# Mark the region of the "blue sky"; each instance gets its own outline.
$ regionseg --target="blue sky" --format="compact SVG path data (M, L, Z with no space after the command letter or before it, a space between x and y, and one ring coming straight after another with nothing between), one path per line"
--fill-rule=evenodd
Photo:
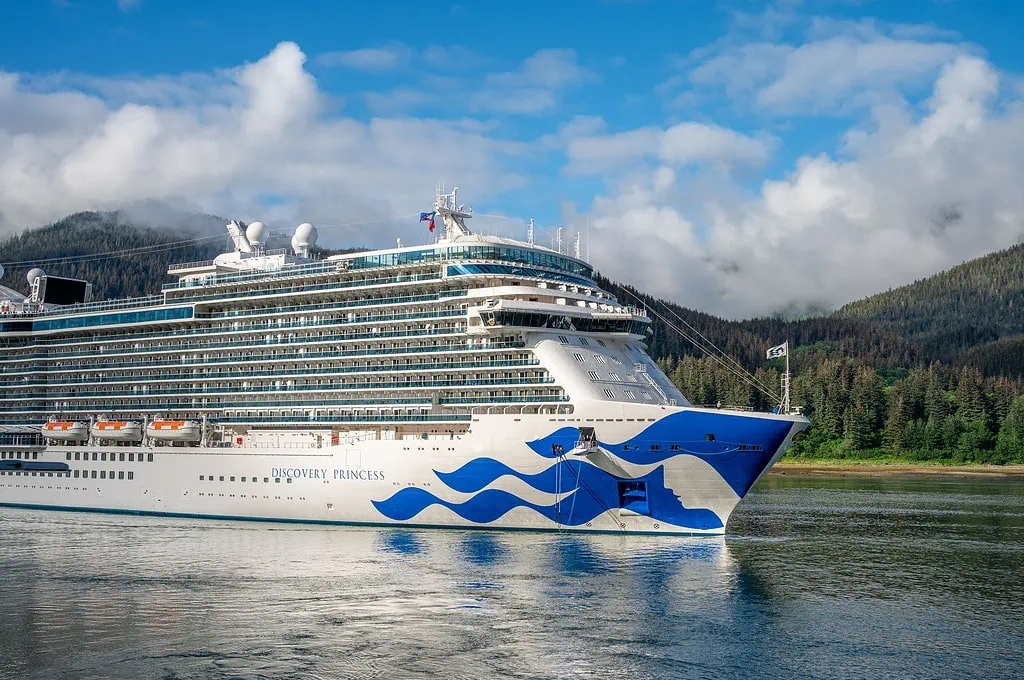
M0 35L0 127L0 233L38 224L75 210L155 199L222 214L285 224L310 219L325 225L404 215L429 206L435 181L457 182L480 213L509 215L513 220L477 220L484 228L515 233L530 215L546 226L591 224L593 253L607 272L708 311L737 316L842 302L925 274L1020 239L1019 204L1009 193L1021 170L1013 143L1022 95L1024 3L989 0L782 0L778 2L671 0L566 0L559 2L207 2L152 0L11 2ZM418 226L398 222L391 228L324 237L386 244L396 235L419 239ZM935 227L951 200L965 216L958 225ZM995 181L968 192L979 173L956 174L995 165ZM853 251L877 261L873 267L849 262Z

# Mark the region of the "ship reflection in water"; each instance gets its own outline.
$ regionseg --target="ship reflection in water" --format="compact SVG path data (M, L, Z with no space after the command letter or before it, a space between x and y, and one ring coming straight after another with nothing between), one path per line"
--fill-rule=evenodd
M0 540L0 678L183 678L210 677L308 678L414 677L661 678L712 677L1010 677L1024 665L1024 619L1017 605L1024 597L1018 561L1024 542L1024 504L1021 484L974 486L871 483L857 487L771 478L740 507L726 539L320 527L2 510Z

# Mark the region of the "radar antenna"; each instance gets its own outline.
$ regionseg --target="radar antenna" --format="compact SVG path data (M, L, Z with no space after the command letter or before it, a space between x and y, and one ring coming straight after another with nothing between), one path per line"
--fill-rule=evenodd
M450 194L442 193L443 189L439 188L437 190L434 207L437 214L442 220L445 228L445 238L449 239L459 236L467 236L473 234L464 221L473 217L473 212L471 207L458 204L457 199L458 187L454 187Z

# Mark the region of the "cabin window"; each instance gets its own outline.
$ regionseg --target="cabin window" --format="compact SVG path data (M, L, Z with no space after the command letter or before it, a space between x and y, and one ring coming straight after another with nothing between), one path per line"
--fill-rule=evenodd
M125 478L125 474L124 471L119 471L118 474L118 478L119 480L123 480Z
M99 478L102 479L106 479L106 471L101 470Z
M707 441L715 441L715 435L712 433L706 433L705 437Z
M93 479L96 479L97 477L97 471L92 469L90 477Z
M199 478L200 481L204 481L205 478L204 475L200 475Z
M128 471L127 475L128 480L132 480L134 475L133 471Z
M219 481L223 482L225 478L223 477L225 476L219 476Z
M134 453L130 453L129 452L128 457L129 462L134 462L135 458L135 454Z
M120 462L124 462L125 460L125 453L121 452L119 455L119 460Z
M151 453L147 454L147 458L148 462L152 462L153 460L153 455L154 454Z
M72 459L72 455L71 452L67 452L66 455L66 460L70 460Z

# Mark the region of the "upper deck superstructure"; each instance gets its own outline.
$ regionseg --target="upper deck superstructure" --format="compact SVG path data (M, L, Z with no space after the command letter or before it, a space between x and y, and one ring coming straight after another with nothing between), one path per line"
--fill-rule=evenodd
M248 225L249 240L238 223L228 224L236 249L211 261L171 266L177 281L164 286L160 295L46 309L27 303L0 318L0 425L41 425L51 419L92 422L105 418L144 422L158 418L202 421L208 443L230 443L261 429L321 427L336 437L347 431L421 429L424 423L457 432L473 413L499 411L504 413L571 412L579 399L684 404L685 400L644 353L642 344L649 320L641 311L622 304L594 283L592 267L580 259L531 244L471 233L465 226L466 212L444 211L454 196L439 197L438 210L448 226L443 237L428 245L347 254L316 260L307 257L312 227L299 227L294 252L263 251L261 223Z

